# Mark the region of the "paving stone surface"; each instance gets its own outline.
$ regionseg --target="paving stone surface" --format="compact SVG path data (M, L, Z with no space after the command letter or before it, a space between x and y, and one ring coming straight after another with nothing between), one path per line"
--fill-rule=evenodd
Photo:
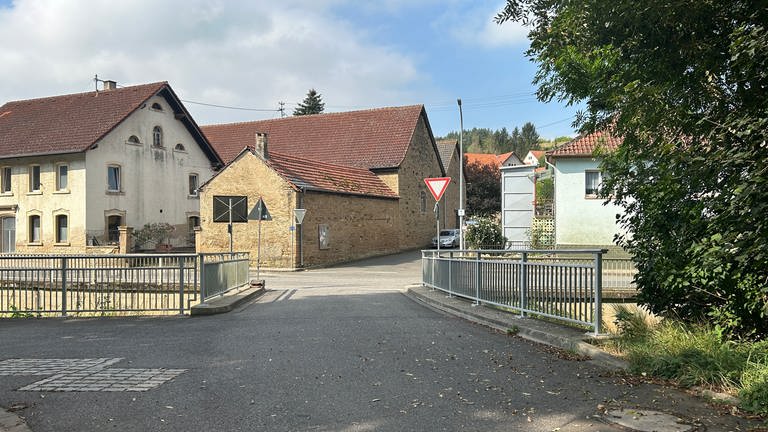
M183 373L187 369L166 369L162 368L148 369L124 369L107 367L123 360L122 358L99 358L97 359L11 359L0 361L0 376L41 376L50 375L49 377L20 388L19 391L83 392L129 392L134 391L143 392L157 387Z

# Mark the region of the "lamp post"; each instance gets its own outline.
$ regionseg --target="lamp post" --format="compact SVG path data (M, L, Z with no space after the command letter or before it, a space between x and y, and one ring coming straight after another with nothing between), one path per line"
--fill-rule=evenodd
M460 117L460 130L459 134L460 156L460 161L459 185L460 201L458 210L460 230L460 249L465 251L464 221L465 212L464 205L464 191L463 158L463 120L462 103L460 98L457 99Z

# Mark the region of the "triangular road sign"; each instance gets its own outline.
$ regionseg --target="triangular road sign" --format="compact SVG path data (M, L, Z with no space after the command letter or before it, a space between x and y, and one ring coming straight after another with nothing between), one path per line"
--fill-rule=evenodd
M437 202L440 200L451 180L451 177L443 177L441 178L425 178L424 180L428 188Z
M253 209L252 209L248 215L248 220L256 220L271 221L272 218L262 198L260 197Z

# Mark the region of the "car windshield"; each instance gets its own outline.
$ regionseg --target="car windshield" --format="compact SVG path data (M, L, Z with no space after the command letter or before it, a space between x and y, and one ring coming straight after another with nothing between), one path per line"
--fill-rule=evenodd
M443 230L440 232L440 236L450 236L454 235L454 231L450 230Z

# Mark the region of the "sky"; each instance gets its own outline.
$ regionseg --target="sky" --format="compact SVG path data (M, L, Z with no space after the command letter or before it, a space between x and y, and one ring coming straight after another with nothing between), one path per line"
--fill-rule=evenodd
M113 80L124 86L167 80L199 125L279 118L279 103L284 101L285 115L290 115L312 87L321 95L327 112L424 104L435 137L459 130L460 118L457 99L462 98L464 128L512 129L531 121L543 138L575 135L571 124L578 108L555 102L545 104L536 100L532 80L537 67L523 54L528 47L527 30L517 23L494 24L493 17L503 8L504 0L22 0L0 0L0 104L11 101L95 90L94 78Z

